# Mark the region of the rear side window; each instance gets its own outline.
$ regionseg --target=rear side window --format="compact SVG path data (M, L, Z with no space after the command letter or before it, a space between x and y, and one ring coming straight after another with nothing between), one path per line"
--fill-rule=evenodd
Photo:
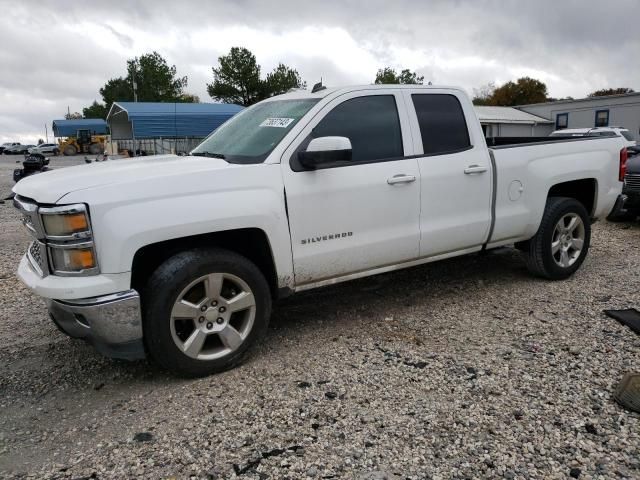
M634 139L634 138L630 131L626 130L621 130L620 133L625 139L629 141L633 141Z
M375 161L400 157L404 156L400 123L394 95L377 95L353 98L342 103L329 112L313 130L312 134L313 138L328 136L342 136L350 139L352 146L352 162L358 162Z
M411 94L418 120L425 155L433 155L450 153L470 148L470 142L468 130L464 114L459 101L455 96L447 94Z

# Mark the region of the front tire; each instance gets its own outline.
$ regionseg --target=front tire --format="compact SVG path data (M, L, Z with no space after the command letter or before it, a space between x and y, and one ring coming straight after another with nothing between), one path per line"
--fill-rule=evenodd
M64 149L63 152L65 156L73 156L77 154L77 150L75 146L71 145L67 145Z
M103 153L104 149L102 145L98 143L94 143L89 146L89 153L95 155L102 153Z
M233 252L221 249L194 249L174 255L161 264L151 276L143 292L143 326L145 346L151 358L161 366L181 376L193 377L204 376L234 367L242 361L251 346L265 334L271 311L271 299L270 290L266 280L260 271L251 261Z
M534 275L548 279L555 280L566 279L578 270L586 257L590 245L591 227L588 214L583 204L572 198L560 197L549 197L547 203L539 229L535 236L523 245L528 269Z

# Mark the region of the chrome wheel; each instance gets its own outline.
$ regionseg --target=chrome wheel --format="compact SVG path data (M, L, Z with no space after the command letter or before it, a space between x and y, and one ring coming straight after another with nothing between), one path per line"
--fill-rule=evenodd
M201 277L190 283L178 296L172 308L170 323L171 333L174 343L186 355L197 360L213 360L226 356L239 348L250 334L254 323L256 311L256 303L254 295L247 283L237 276L226 273L213 273Z
M552 255L556 264L564 269L574 264L581 254L585 240L585 226L580 216L574 213L568 213L561 218L557 223L553 232L551 247Z

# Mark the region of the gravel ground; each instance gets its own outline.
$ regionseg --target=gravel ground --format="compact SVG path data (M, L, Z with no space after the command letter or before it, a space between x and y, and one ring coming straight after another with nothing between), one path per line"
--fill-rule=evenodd
M128 363L103 358L83 342L66 338L49 322L43 303L16 280L15 268L29 241L10 202L0 205L0 365L0 477L13 478L305 478L408 479L431 478L640 478L640 415L624 411L611 397L624 372L640 370L640 337L602 314L602 309L640 306L640 224L596 223L592 249L582 269L569 281L553 283L530 278L518 253L510 249L464 257L340 285L296 296L277 304L267 338L241 368L208 378L188 381L174 378L145 362ZM8 191L15 159L0 156L0 192ZM82 160L53 159L53 167Z

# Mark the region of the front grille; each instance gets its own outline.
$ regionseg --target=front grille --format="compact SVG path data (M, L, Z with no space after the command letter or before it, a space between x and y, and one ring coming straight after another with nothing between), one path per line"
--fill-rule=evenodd
M48 271L47 265L46 252L46 247L37 240L31 243L28 250L28 257L33 266L35 267L42 276Z
M625 181L624 190L627 191L640 192L640 174L625 174Z

